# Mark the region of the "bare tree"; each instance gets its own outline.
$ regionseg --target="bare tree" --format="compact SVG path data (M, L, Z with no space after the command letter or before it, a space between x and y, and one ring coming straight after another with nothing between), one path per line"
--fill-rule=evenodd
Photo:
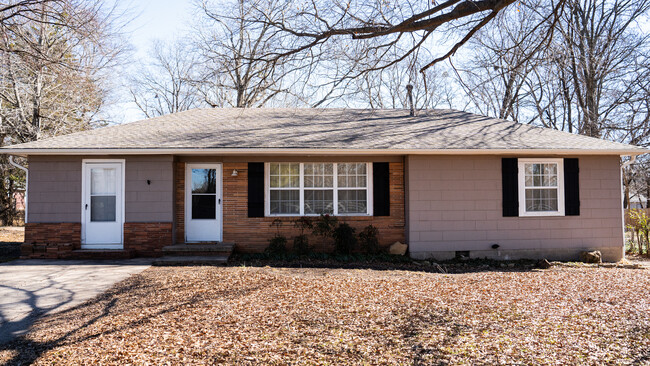
M103 8L101 1L52 0L48 1L23 1L10 3L7 11L2 13L0 25L0 145L25 142L49 136L73 132L104 123L99 114L109 93L110 70L118 64L124 51L123 45L112 8ZM16 177L16 179L4 179L0 187L0 221L10 225L14 215L12 202L14 190L19 182L22 172L13 170L4 157L0 162L3 177Z
M286 10L280 19L268 17L263 21L272 27L272 31L280 35L284 49L268 53L265 58L273 60L305 51L311 51L340 37L362 43L369 53L377 53L382 55L376 64L365 68L366 72L388 67L405 60L423 47L428 47L434 35L442 38L452 29L457 30L458 38L443 49L447 51L432 56L428 61L423 63L419 71L424 71L435 64L450 57L477 32L489 23L503 10L514 5L514 0L448 0L440 3L432 2L387 2L382 0L353 2L347 1L323 1L313 0L307 3L284 0L282 7ZM552 2L551 10L543 19L557 19L562 12L563 0ZM268 13L261 7L258 12L263 15Z
M202 99L196 84L198 64L198 56L185 41L180 40L170 44L166 44L159 41L155 42L151 50L152 60L149 64L141 64L137 72L133 77L131 81L130 93L134 102L147 118L178 112L202 106Z
M271 19L281 13L283 5L271 0L234 0L217 3L207 0L199 4L200 11L203 18L196 30L195 44L201 55L202 72L197 83L206 103L214 107L260 107L281 96L293 93L292 86L298 83L300 77L308 76L298 71L311 67L309 63L294 63L297 57L290 57L280 60L269 61L260 59L265 54L277 52L280 42L271 25L262 20ZM261 14L256 9L265 9L264 19L260 19Z

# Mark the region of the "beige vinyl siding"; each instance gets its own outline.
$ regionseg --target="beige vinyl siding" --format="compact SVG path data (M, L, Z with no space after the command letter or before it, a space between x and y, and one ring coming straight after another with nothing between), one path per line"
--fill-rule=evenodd
M29 156L29 222L40 223L81 222L81 172L83 156ZM101 159L125 159L125 222L173 222L173 158L170 154L160 156L107 156L91 157ZM152 184L146 184L148 179Z
M411 255L417 258L433 257L446 258L453 255L455 251L476 251L469 256L509 258L525 257L571 259L584 249L601 249L609 260L617 260L622 256L623 242L621 184L618 156L579 156L581 216L551 217L502 217L501 156L408 156L408 214L409 222L408 235ZM491 244L499 244L499 250L491 250Z
M28 161L29 165L28 207L28 222L37 223L55 223L66 222L79 223L81 218L81 168L81 158L76 156L30 156Z

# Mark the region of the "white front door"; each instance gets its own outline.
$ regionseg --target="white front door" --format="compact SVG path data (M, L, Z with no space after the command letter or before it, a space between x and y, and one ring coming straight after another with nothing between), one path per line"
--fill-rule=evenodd
M123 225L124 189L123 183L124 161L106 162L83 162L82 233L82 249L123 249Z
M186 242L222 241L222 226L221 211L222 169L221 164L186 164L185 189L186 189L185 208L185 236Z

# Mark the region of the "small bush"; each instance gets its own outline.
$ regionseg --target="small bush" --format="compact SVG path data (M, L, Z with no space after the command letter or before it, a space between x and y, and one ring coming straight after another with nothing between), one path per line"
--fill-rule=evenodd
M340 254L345 254L350 255L355 248L357 243L357 239L355 235L355 229L346 223L340 223L333 231L332 235L334 239L335 245L335 253Z
M293 249L295 253L302 256L303 255L307 255L311 253L311 251L309 247L308 239L307 235L302 234L304 235L299 235L294 237L293 242Z
M372 225L368 225L359 233L359 237L361 246L363 251L369 254L375 254L379 253L378 229Z
M280 228L282 225L282 220L276 218L270 225L270 227L276 227L276 233L274 237L269 240L269 246L265 249L265 253L276 256L282 255L282 256L287 254L287 238L283 235L280 234Z
M335 229L338 223L338 219L336 217L325 214L321 214L319 218L313 225L313 234L319 236L326 238L332 237Z
M300 235L294 237L293 242L293 248L297 255L307 255L311 252L308 241L308 236L304 234L305 230L309 229L313 229L313 223L311 218L307 217L300 217L294 221L294 226L300 230Z
M265 249L265 253L267 253L274 256L285 255L287 254L287 250L286 246L287 242L287 238L281 235L277 234L269 240L269 246Z

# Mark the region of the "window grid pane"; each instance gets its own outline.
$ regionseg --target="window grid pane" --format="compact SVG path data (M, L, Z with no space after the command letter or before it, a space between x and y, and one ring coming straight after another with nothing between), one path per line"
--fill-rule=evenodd
M338 190L338 211L340 214L359 213L367 213L367 194L366 190Z
M548 189L529 189L527 188L525 193L526 199L526 211L533 212L558 211L558 203L557 190L556 188Z
M333 188L333 163L303 163L304 175L304 188L314 188L318 187L323 188Z
M296 163L270 163L270 178L269 182L271 188L298 188L300 185L300 164Z
M363 188L367 187L367 178L366 163L339 163L337 166L337 182L339 188Z
M270 190L270 214L300 214L300 190Z
M307 215L330 214L368 214L368 180L367 163L269 163L268 173L269 177L269 215Z
M333 197L333 190L304 190L304 214L331 214L334 212Z
M525 202L525 210L528 212L553 212L558 211L558 163L527 163L524 170Z

